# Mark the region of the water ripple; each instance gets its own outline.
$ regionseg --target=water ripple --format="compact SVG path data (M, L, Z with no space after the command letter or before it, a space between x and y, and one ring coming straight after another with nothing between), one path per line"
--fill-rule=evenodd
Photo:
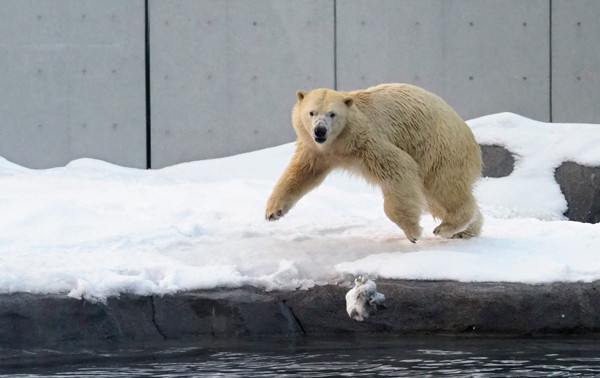
M121 363L108 361L31 369L17 369L7 374L1 372L0 377L140 377L163 377L167 378L201 376L206 377L288 377L292 376L307 377L348 376L360 377L385 376L404 377L453 376L474 376L478 377L509 376L541 377L550 376L600 376L600 346L596 340L555 341L521 340L505 340L501 341L432 339L424 341L410 339L379 342L375 340L362 344L353 339L352 343L330 341L324 344L303 344L299 346L265 347L264 343L246 345L200 353L165 361L164 356L157 360Z

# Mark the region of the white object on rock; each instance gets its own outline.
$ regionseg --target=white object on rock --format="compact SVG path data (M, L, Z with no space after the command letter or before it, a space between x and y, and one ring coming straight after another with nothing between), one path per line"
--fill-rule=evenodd
M379 309L383 307L383 302L386 298L383 294L376 291L377 288L375 282L371 280L365 275L355 278L355 285L346 295L346 309L349 317L358 321L362 321L366 318L376 315Z

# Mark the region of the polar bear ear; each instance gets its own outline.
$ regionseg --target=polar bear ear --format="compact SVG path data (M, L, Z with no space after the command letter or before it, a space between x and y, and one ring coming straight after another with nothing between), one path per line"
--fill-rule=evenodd
M298 90L296 94L298 99L298 101L302 101L304 98L306 94L306 92L302 90Z
M344 103L345 103L347 107L351 107L353 103L354 102L352 97L347 97L345 98L344 99Z

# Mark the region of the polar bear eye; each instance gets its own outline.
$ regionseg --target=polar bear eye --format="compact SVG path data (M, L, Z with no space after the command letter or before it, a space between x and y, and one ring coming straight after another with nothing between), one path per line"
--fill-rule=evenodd
M333 112L330 112L329 115L330 118L333 118L337 115Z
M310 111L309 114L312 118L315 114L315 112L314 111Z

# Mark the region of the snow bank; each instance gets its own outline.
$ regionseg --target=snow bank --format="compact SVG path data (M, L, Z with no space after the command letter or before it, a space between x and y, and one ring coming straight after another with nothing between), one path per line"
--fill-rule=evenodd
M431 234L436 222L428 215L423 216L424 236L415 246L406 240L402 232L383 215L381 194L360 180L341 173L330 176L322 186L302 199L288 215L276 223L264 221L264 204L272 188L294 151L292 144L226 158L188 163L153 171L125 168L90 159L77 160L61 168L31 171L0 158L0 292L67 293L72 296L101 299L121 293L160 294L183 290L252 284L268 289L294 289L344 281L357 274L400 279L451 279L463 281L506 281L534 283L558 281L591 281L600 279L600 226L565 221L566 202L553 178L554 168L567 159L588 165L600 165L600 125L548 124L505 113L475 119L469 122L480 143L504 145L517 154L515 170L509 177L481 179L477 192L486 221L482 237L470 240L445 240Z
M484 178L479 185L478 196L485 211L490 215L503 218L524 217L531 217L544 220L565 220L562 214L566 211L567 205L558 185L554 179L554 171L563 161L574 161L582 165L600 166L600 125L590 124L559 124L538 122L510 113L502 113L468 121L480 144L499 145L504 146L516 155L515 169L509 177L500 179Z

